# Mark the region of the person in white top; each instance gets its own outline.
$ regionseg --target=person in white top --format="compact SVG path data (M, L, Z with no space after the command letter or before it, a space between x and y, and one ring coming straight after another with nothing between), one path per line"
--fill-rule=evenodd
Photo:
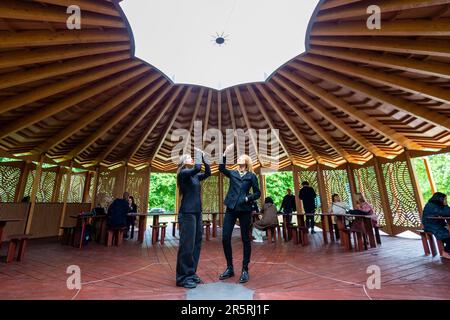
M350 206L346 203L341 201L340 196L337 194L333 194L332 197L332 202L330 210L330 214L346 214L348 210L351 210ZM337 224L337 220L335 216L333 216L332 219L333 223L333 227L335 231L336 240L340 238L339 230Z

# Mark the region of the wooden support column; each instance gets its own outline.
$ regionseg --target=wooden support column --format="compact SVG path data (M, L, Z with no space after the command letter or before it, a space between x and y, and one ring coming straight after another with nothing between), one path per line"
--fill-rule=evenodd
M326 191L325 183L324 178L322 165L321 164L317 164L317 177L318 181L319 193L321 200L321 208L323 213L327 213L329 212L328 199Z
M128 163L125 163L122 174L121 179L121 183L117 189L119 194L116 195L117 198L122 198L124 192L127 192L126 187L127 183L128 171Z
M386 188L386 184L383 173L382 169L381 164L376 156L374 156L373 159L374 168L376 176L376 181L378 188L379 193L385 219L386 223L386 227L385 231L390 235L395 235L395 227L393 224L392 210L391 209L387 192Z
M60 218L59 226L62 227L64 226L65 215L67 210L67 204L69 192L70 191L71 181L73 166L73 161L74 160L70 161L70 166L68 171L66 174L66 179L64 188L63 199L63 206ZM60 228L59 233L60 237L62 235L62 231Z
M265 177L260 170L259 176L259 180L261 195L261 203L263 206L264 201L266 197L266 182Z
M25 160L22 164L21 173L16 193L15 201L17 202L21 202L25 195L25 191L26 185L27 180L31 165L33 165L29 162L25 162Z
M57 171L55 184L52 197L52 202L56 202L55 203L59 201L59 195L61 191L61 187L63 175L64 175L64 171L63 167L58 167L58 171Z
M354 209L356 206L356 200L355 196L357 192L357 191L354 174L353 169L350 163L347 163L346 167L349 183L351 195L351 199Z
M418 211L421 218L422 216L424 204L423 196L419 185L417 180L416 175L411 159L410 155L408 150L405 149L405 157L411 181L413 187L414 195L418 207Z
M149 165L145 170L144 178L143 180L144 186L143 190L144 193L142 199L143 202L141 206L142 206L142 213L146 213L148 212L149 200L150 194L149 196L150 188L150 184L151 170Z
M94 174L94 180L93 191L91 205L91 210L94 209L97 204L97 196L98 192L97 192L99 180L100 168L98 165Z
M89 198L89 192L91 184L91 177L94 175L89 171L87 171L86 174L84 187L83 192L82 203L87 203ZM91 202L93 202L92 200L91 198Z
M32 222L34 211L36 205L37 195L39 189L42 172L43 161L45 156L45 154L41 154L38 163L36 167L36 171L32 186L30 197L30 206L26 223L25 232L25 234L29 234L31 230Z
M428 179L431 189L432 194L436 193L437 191L437 189L434 178L429 161L428 155L427 157L424 157L423 160L425 167Z
M298 172L298 168L294 165L292 167L293 174L294 190L295 201L296 205L296 209L297 213L303 213L304 211L302 205L302 203L299 197L300 187L300 181Z

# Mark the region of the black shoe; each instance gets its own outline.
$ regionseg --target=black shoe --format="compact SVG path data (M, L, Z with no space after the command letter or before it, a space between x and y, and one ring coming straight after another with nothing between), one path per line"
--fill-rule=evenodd
M240 275L239 283L245 283L249 281L249 275L248 270L242 270L241 277Z
M199 276L195 274L196 275L192 276L192 280L197 284L201 283L203 282Z
M222 273L219 277L220 280L224 280L234 276L234 271L233 267L229 266L228 266L224 273Z
M313 230L311 230L311 234L314 234L317 233Z
M180 283L175 284L179 287L183 287L189 289L193 289L197 287L197 284L191 279L187 279Z

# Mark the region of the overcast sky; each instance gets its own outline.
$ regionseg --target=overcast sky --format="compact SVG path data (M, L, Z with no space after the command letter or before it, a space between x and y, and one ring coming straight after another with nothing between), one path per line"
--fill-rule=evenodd
M136 46L136 56L157 67L176 83L198 84L218 89L222 89L236 84L263 81L276 69L300 53L304 52L305 35L309 21L319 0L125 0L120 3L132 27ZM225 45L219 46L214 42L216 33L227 35L228 39Z

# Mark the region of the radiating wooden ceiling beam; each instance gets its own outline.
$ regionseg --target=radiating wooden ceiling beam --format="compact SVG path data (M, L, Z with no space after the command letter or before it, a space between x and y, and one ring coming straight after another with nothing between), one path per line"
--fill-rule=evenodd
M287 145L284 140L279 133L279 130L275 127L274 123L269 115L266 110L265 107L255 91L252 85L246 85L247 89L249 92L259 111L263 116L265 120L268 124L284 151L289 157L291 162L291 164L295 165L297 164L293 161L292 154L288 148Z
M269 82L267 85L270 90L276 95L303 121L312 129L314 130L316 134L320 137L330 146L342 157L349 163L361 163L356 160L340 145L334 139L334 138L312 119L312 117L305 112L289 97L276 87L276 86Z
M0 18L34 21L38 21L60 23L66 24L68 17L67 12L66 14L67 7L58 7L42 6L41 4L27 1L5 0L0 1ZM88 11L83 11L82 16L82 22L84 26L95 26L117 28L125 28L126 26L123 20L119 17L105 16L100 14L92 13Z
M425 7L435 6L437 5L448 4L448 0L434 0L430 1L418 0L378 0L376 1L372 1L369 5L376 5L380 7L383 14L390 12L396 11L400 11L412 9L419 9ZM318 22L323 22L344 19L355 17L366 17L368 4L365 2L360 2L344 8L337 8L334 10L322 11L317 15L316 20Z
M121 121L128 115L140 106L158 90L165 84L166 84L168 80L162 79L155 84L151 83L150 82L151 88L147 88L141 89L142 93L138 94L136 91L135 97L122 108L114 114L112 118L105 123L91 135L85 139L66 155L65 158L69 159L75 157L81 153L85 150L96 141L103 136L116 125ZM134 119L131 121L135 121Z
M322 3L320 9L322 10L320 11L331 9L333 8L351 4L353 3L363 1L361 0L327 0Z
M347 77L332 71L333 69L325 71L314 66L305 64L293 63L292 66L301 72L307 73L319 78L336 83L336 84L341 85L353 91L355 91L371 98L390 105L395 108L406 112L422 119L430 123L450 129L450 118L449 118L434 111L430 110L423 106L417 105L405 99L391 95L366 84L355 81Z
M161 76L158 74L152 74L154 75L138 81L128 88L107 101L103 105L99 106L92 111L77 119L77 121L66 127L55 135L45 140L45 141L35 148L36 153L42 150L48 151L67 139L87 125L115 108L122 103L126 101L136 93L143 89Z
M130 42L129 33L125 30L107 30L109 31L91 30L87 29L85 30L65 30L53 32L44 30L12 32L4 31L0 31L0 41L2 48L33 47L39 47L73 44L99 43L122 42Z
M369 81L373 81L378 83L403 90L445 103L450 103L450 90L447 90L436 85L435 86L429 85L421 81L411 79L393 74L389 74L371 69L358 66L357 65L340 60L331 59L309 54L299 58L300 61L306 62L317 65L349 75L361 78Z
M204 87L200 87L199 91L194 108L194 112L192 113L192 117L190 123L188 127L189 136L189 140L186 141L186 145L184 148L185 152L187 152L188 144L192 145L193 142L195 146L195 141L191 140L195 138L192 132L194 128L194 126L199 110L201 106L203 97L206 90L206 88Z
M84 56L92 56L114 52L129 51L130 49L130 45L126 43L107 43L103 44L88 44L82 45L45 48L38 48L31 50L23 50L23 49L12 51L8 51L0 54L0 68L10 68L33 64L43 63L55 61L60 61L66 59L83 57Z
M212 104L213 91L214 90L210 89L208 91L207 103L205 112L204 123L204 131L207 131L209 126L209 121Z
M364 37L312 37L310 41L310 45L318 45L336 47L364 49L385 52L383 51L421 55L426 55L442 57L450 57L450 42L445 39L411 39L395 37L372 38Z
M120 53L114 53L76 59L61 63L55 63L38 68L34 68L27 70L8 73L0 76L0 89L3 89L31 82L75 72L82 70L96 67L120 61L129 59L131 55L127 52Z
M148 138L158 124L172 106L174 102L180 94L184 86L177 86L175 90L165 105L159 113L157 117L153 122L151 126L146 130L144 132L141 137L137 141L137 142L130 150L126 158L129 163L130 161L142 146Z
M83 0L31 0L35 2L50 4L62 6L66 8L72 5L76 5L84 10L98 13L117 17L121 17L119 11L114 7L113 3L109 4L101 1Z
M254 84L258 90L264 97L272 107L275 111L291 130L298 140L310 154L315 161L322 164L323 160L322 159L306 138L298 129L294 122L281 110L273 97L269 93L266 89L264 85L258 84Z
M282 88L286 89L289 93L307 105L323 117L337 128L356 142L361 146L373 154L380 157L387 157L387 154L375 145L369 141L359 133L348 125L343 121L331 113L322 105L309 97L280 77L273 77L273 81L279 84Z
M416 19L387 21L382 21L382 28L372 30L367 27L365 18L363 21L357 21L334 23L315 23L311 31L311 36L344 36L348 37L355 36L450 36L450 18L443 18L436 21L425 19Z
M318 86L305 79L285 71L286 70L281 70L279 73L284 77L299 86L303 88L312 94L315 95L340 111L350 115L353 119L357 120L366 125L375 131L401 146L406 147L412 150L421 150L424 148L410 139L382 123L375 118L369 116L365 113L352 106L344 100L337 97Z
M37 111L28 113L24 116L1 127L0 130L0 139L12 133L20 130L49 117L68 108L121 84L150 70L150 66L142 65L125 72L119 76L109 77L110 75L123 70L123 66L119 69L115 68L106 68L103 72L99 72L97 75L105 78L105 80L97 84L75 92L53 103L46 105L45 108L39 108Z
M395 69L416 73L428 76L432 76L441 78L450 79L450 64L434 61L423 61L416 59L409 59L386 53L380 54L370 52L349 50L336 48L320 47L314 46L307 52L312 54L346 60L352 62L356 62Z
M181 100L175 108L173 115L171 115L170 120L165 131L161 137L160 141L153 154L151 160L153 162L157 156L160 150L166 139L166 138L170 131L181 110L185 104L187 99L190 95L192 91L193 86L189 86L183 96Z
M109 65L100 67L95 70L78 75L72 76L65 80L59 81L41 86L3 100L0 106L0 114L11 110L45 98L83 85L100 79L118 72L123 71L142 64L142 62L135 60L128 60ZM150 70L150 66L146 66L146 70Z
M112 142L108 143L108 148L104 151L96 158L95 163L99 163L106 159L109 154L142 122L145 118L160 102L172 89L173 87L172 85L168 85L162 92L158 94L156 98L148 104L148 106L143 109L139 115L139 116L132 120L132 122L128 125L126 127Z

